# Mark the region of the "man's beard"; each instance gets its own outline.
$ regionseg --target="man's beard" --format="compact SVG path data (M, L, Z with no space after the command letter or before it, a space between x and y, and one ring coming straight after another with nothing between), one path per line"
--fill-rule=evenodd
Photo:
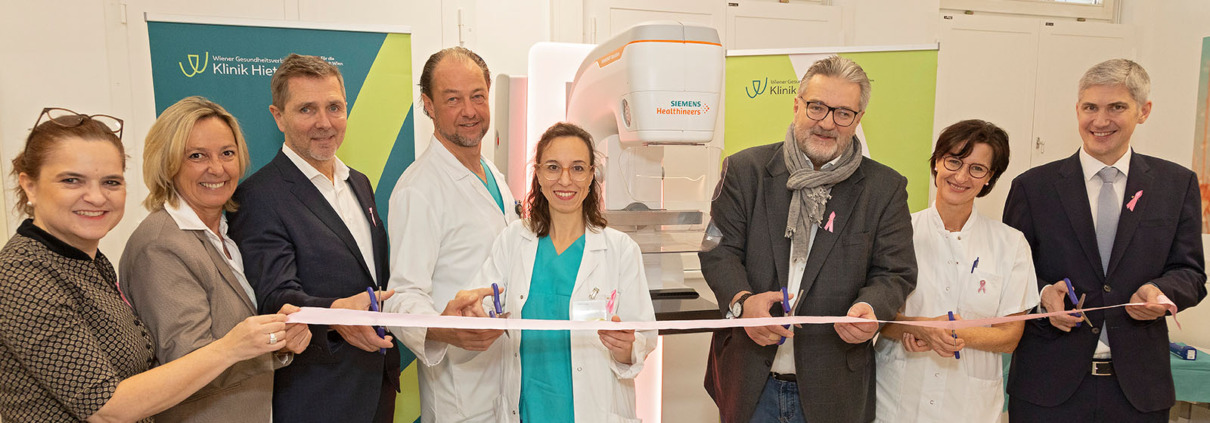
M827 163L837 158L851 143L851 138L842 139L840 132L837 130L826 130L819 127L815 127L808 130L795 129L795 140L798 144L801 151L805 153L812 163ZM814 146L810 141L811 134L818 136L825 136L833 138L835 141L832 146L824 151L820 148Z

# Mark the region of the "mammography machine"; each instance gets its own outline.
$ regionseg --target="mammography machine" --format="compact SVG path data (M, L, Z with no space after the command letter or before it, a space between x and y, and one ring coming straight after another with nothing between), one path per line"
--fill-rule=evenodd
M508 109L500 146L508 151L507 178L515 193L525 192L529 157L541 132L555 122L565 121L579 125L592 134L604 166L597 172L604 189L605 215L612 227L628 233L642 247L650 288L679 287L684 279L680 253L698 252L704 228L703 213L709 209L712 175L717 175L721 143L712 142L719 113L725 54L715 29L676 22L652 22L635 26L596 46L542 43L531 49L529 78L501 76L497 83L497 110ZM527 95L522 104L518 95Z

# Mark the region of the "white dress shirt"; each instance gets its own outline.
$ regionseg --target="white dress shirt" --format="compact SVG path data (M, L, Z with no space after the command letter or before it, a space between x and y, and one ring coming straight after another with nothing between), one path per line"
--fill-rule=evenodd
M965 319L972 319L1005 316L1028 310L1037 305L1039 297L1030 247L1022 233L998 221L980 216L975 209L959 233L947 231L936 209L931 208L912 214L913 240L919 271L916 289L907 299L903 312L904 316L925 317L941 316L951 311ZM908 354L900 341L879 337L875 347L877 368L876 416L878 422L993 422L999 420L1003 405L1002 362L1000 353L964 348L960 358L942 357L932 351Z
M517 219L513 197L498 170L488 160L485 171L494 174L505 205L503 214L481 180L461 163L435 136L428 149L402 174L391 195L388 222L391 245L391 275L388 287L396 292L384 305L385 312L438 315L459 290L478 288L472 280L489 255L493 241L509 222ZM389 328L416 356L423 366L418 367L422 422L479 422L493 419L502 396L500 388L502 342L498 341L486 352L472 352L427 339L427 328Z
M343 221L353 237L373 279L377 284L376 263L374 259L371 229L371 223L366 220L365 213L350 186L348 180L350 173L349 167L338 158L333 157L333 181L329 179L290 148L288 144L283 144L283 152L294 164L315 186ZM374 210L369 210L371 216L376 216ZM380 223L374 222L375 226Z

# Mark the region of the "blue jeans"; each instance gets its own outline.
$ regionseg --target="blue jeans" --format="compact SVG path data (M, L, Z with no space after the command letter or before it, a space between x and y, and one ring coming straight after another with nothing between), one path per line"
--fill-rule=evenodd
M775 379L770 374L759 399L751 423L805 423L797 384L793 382L783 381Z

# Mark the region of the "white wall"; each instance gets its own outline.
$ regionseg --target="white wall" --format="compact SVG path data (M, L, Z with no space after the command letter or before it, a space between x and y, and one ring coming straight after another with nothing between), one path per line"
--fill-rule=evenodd
M1144 0L1128 0L1123 3L1122 23L1138 25L1141 37L1139 62L1147 69L1152 81L1151 99L1153 103L1152 112L1147 122L1136 129L1132 144L1137 151L1166 159L1185 166L1191 166L1201 54L1203 38L1210 36L1210 2L1199 0L1167 0L1159 2ZM1183 331L1170 324L1172 338L1210 349L1210 301L1204 301L1200 306L1179 313ZM1210 237L1203 235L1204 245Z

